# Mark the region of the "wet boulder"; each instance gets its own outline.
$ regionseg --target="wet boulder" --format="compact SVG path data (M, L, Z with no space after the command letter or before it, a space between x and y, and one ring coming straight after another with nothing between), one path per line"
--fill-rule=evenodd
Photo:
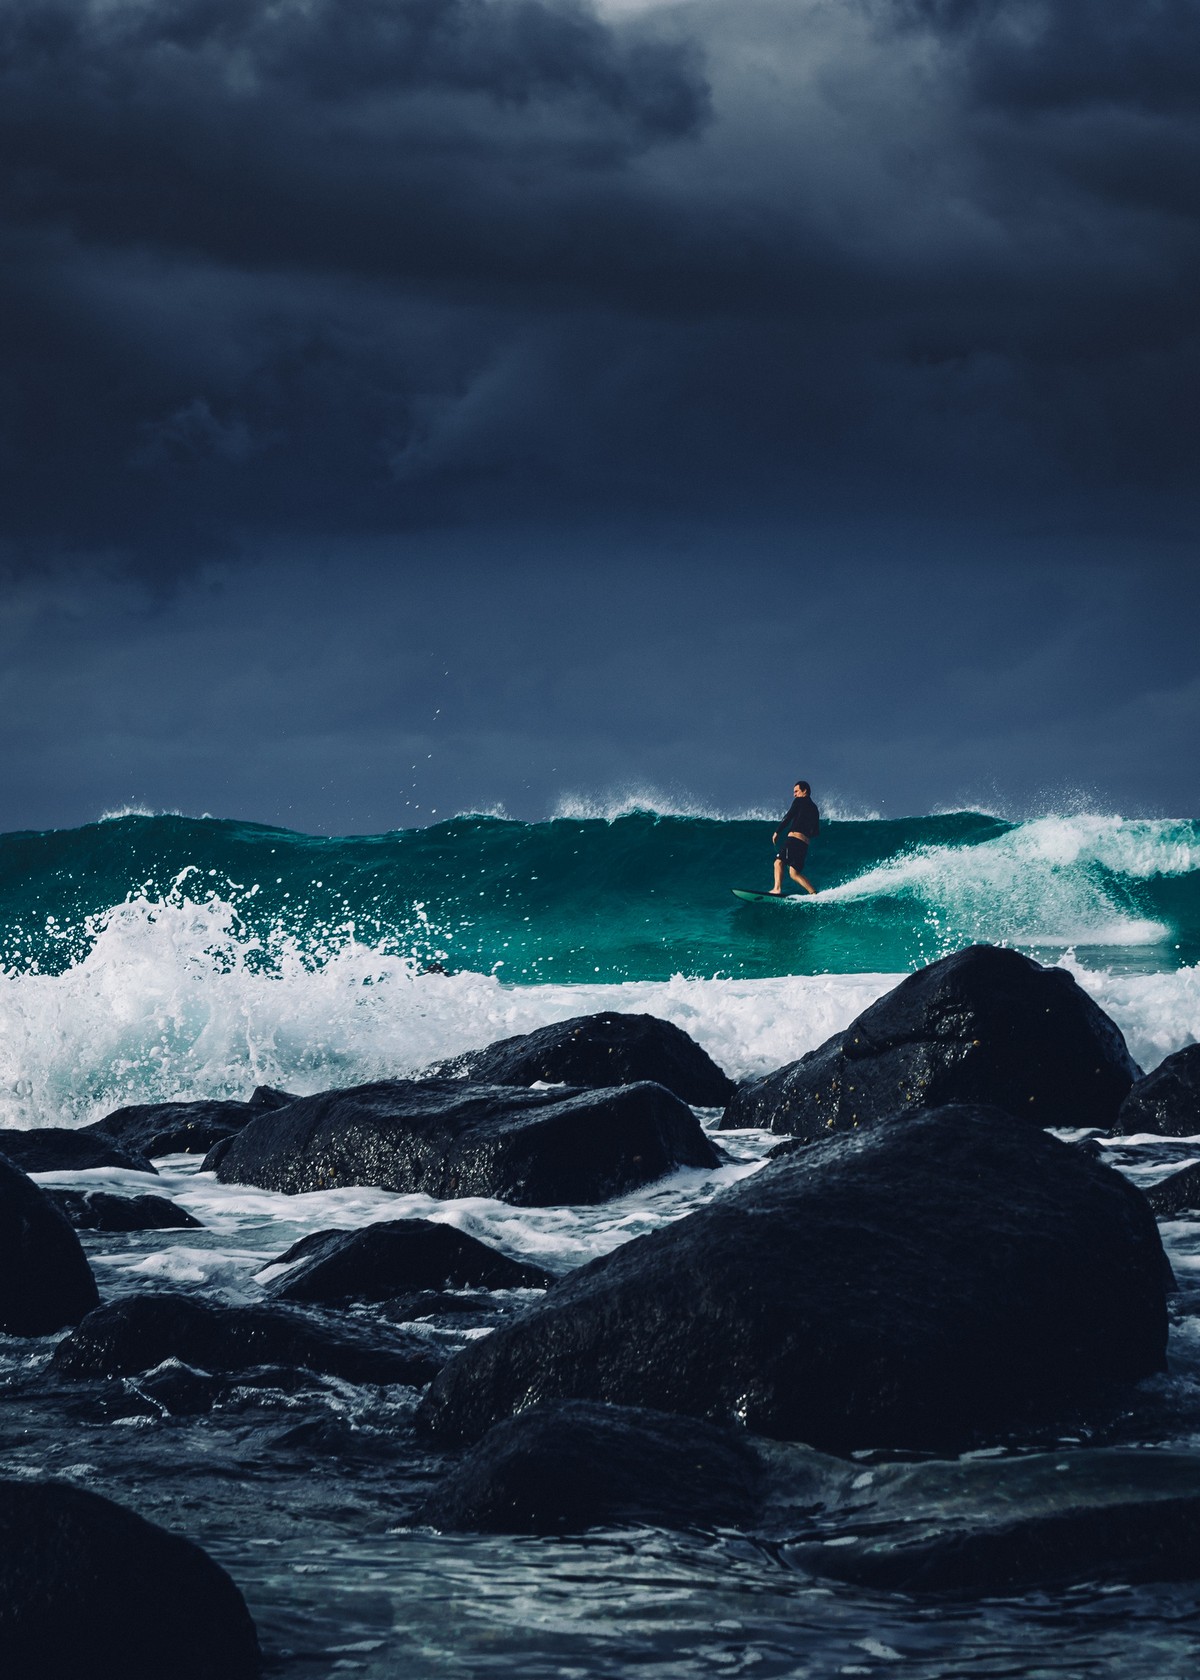
M300 1303L317 1303L343 1300L382 1301L408 1292L480 1287L488 1289L547 1288L555 1279L541 1267L517 1261L448 1224L418 1219L374 1223L359 1230L320 1233L317 1241L310 1237L282 1256L278 1264L294 1258L298 1263L271 1288L275 1299Z
M106 1139L149 1158L178 1153L205 1154L219 1141L232 1136L251 1120L296 1100L291 1094L266 1086L257 1087L248 1101L205 1100L124 1106L81 1130L93 1137Z
M369 1334L345 1325L331 1330L290 1309L221 1306L166 1292L126 1299L92 1311L57 1347L49 1368L57 1376L74 1379L123 1377L149 1371L172 1359L207 1374L238 1372L271 1365L295 1367L355 1383L423 1385L429 1381L442 1359L420 1336L380 1328Z
M416 1520L444 1531L545 1533L616 1524L648 1524L670 1527L748 1523L757 1511L762 1464L742 1432L654 1411L574 1400L540 1405L495 1425L435 1489Z
M726 1109L721 1128L763 1127L810 1141L838 1132L874 1125L883 1119L951 1103L984 1103L1046 1128L1110 1127L1139 1072L1116 1025L1064 969L1047 969L1016 951L975 945L913 973L817 1050L773 1073L743 1082Z
M100 1191L84 1192L49 1188L44 1192L74 1228L111 1233L125 1233L142 1230L163 1229L201 1228L201 1222L167 1198L153 1195L127 1196Z
M1148 1201L1157 1218L1164 1220L1175 1220L1186 1212L1200 1210L1200 1163L1192 1163L1167 1176L1146 1189L1145 1193Z
M604 1088L645 1081L658 1083L692 1106L722 1107L733 1096L734 1083L687 1033L672 1023L648 1014L605 1012L571 1019L499 1041L429 1069L430 1077L458 1077L481 1083L526 1086L542 1081L584 1088Z
M940 1593L999 1594L1084 1581L1138 1582L1200 1579L1200 1456L1191 1453L1110 1448L1022 1455L1015 1458L878 1466L864 1473L848 1466L840 1490L826 1470L819 1534L786 1546L788 1558L804 1567L872 1589Z
M128 1415L159 1417L172 1416L197 1416L208 1412L228 1391L229 1379L194 1370L176 1359L169 1359L158 1367L136 1377L125 1379L124 1389L130 1405L118 1409Z
M7 1158L0 1154L0 1333L18 1336L42 1336L77 1323L97 1306L99 1298L95 1281L75 1231L41 1188Z
M19 1131L6 1129L2 1137L4 1155L28 1173L83 1171L99 1168L111 1168L157 1175L149 1159L106 1138L93 1135L86 1129L47 1127Z
M579 1398L678 1412L837 1452L876 1447L954 1449L1098 1397L1164 1368L1167 1330L1165 1259L1146 1198L1120 1174L1034 1127L1012 1126L998 1109L953 1105L820 1144L764 1168L692 1214L577 1269L528 1310L454 1357L435 1380L417 1415L425 1432L448 1445L477 1441L495 1422L540 1401Z
M1112 1128L1112 1135L1127 1136L1142 1133L1153 1133L1167 1136L1190 1137L1200 1135L1200 1044L1192 1044L1169 1056L1153 1071L1134 1085L1122 1104Z
M201 1548L99 1495L64 1483L0 1480L0 1669L8 1680L42 1680L70 1676L119 1676L125 1680L228 1680L250 1680L262 1671L256 1631L242 1596L227 1574Z
M252 1184L290 1194L349 1185L368 1185L402 1193L424 1193L437 1198L493 1197L524 1206L596 1203L632 1191L681 1167L715 1167L721 1159L688 1107L658 1084L642 1083L602 1091L528 1090L460 1082L400 1080L376 1083L301 1099L278 1112L258 1118L205 1159L222 1182Z

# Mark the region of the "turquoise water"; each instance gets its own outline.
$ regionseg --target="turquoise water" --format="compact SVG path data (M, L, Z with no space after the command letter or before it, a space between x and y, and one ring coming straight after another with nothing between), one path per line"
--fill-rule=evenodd
M168 816L126 816L73 830L0 836L0 960L9 974L60 973L87 954L116 908L223 903L238 961L268 970L293 959L317 966L351 945L525 984L663 980L673 976L748 978L783 975L906 971L977 939L1013 945L1037 955L1074 950L1085 963L1153 973L1200 961L1200 822L1071 815L1014 823L974 812L879 821L825 821L807 867L820 895L811 902L757 906L734 900L730 887L770 885L771 822L632 813L610 820L559 820L534 825L469 815L428 828L370 837L317 838L240 822Z

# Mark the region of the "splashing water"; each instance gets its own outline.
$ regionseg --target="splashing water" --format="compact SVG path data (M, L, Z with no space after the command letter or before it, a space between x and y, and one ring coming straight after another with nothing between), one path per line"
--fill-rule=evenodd
M775 1067L822 1042L910 969L976 939L1011 945L1068 965L1121 1023L1145 1066L1200 1035L1200 831L1195 823L1077 816L1016 824L972 813L894 821L828 821L810 855L817 900L759 907L738 903L728 886L766 875L771 824L637 812L611 819L582 818L527 825L481 815L395 835L327 840L230 822L130 815L70 832L0 836L0 1125L79 1124L127 1101L244 1094L261 1081L301 1091L415 1072L441 1056L600 1007L647 1010L678 1022L736 1076Z

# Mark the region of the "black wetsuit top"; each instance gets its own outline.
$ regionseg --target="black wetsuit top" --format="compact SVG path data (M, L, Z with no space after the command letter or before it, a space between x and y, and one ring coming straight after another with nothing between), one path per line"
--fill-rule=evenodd
M819 812L809 796L801 796L796 798L781 821L778 831L777 855L791 870L800 871L804 868L809 841L819 830ZM805 837L796 840L789 836L793 830Z
M783 846L792 830L802 834L807 842L815 837L819 830L819 811L809 795L795 798L779 825L779 844Z

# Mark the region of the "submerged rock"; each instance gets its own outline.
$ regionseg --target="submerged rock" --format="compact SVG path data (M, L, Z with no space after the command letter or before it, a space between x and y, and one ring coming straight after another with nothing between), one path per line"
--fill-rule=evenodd
M250 1680L262 1670L256 1631L242 1596L226 1573L199 1547L99 1495L61 1482L0 1481L0 1668L8 1680L66 1680L67 1676L117 1676L128 1680Z
M647 1082L603 1091L524 1090L458 1082L401 1080L376 1083L301 1099L280 1112L259 1117L205 1160L222 1182L247 1183L291 1194L348 1185L368 1185L402 1193L423 1193L442 1199L484 1195L525 1206L595 1203L632 1191L680 1167L716 1167L721 1159L688 1107L661 1087Z
M1153 1071L1134 1085L1122 1104L1112 1128L1112 1135L1128 1136L1140 1133L1155 1133L1167 1136L1190 1137L1200 1135L1200 1044L1192 1044L1169 1056Z
M179 1153L206 1154L218 1141L236 1134L251 1120L264 1113L274 1111L297 1099L290 1094L267 1086L257 1087L248 1101L190 1101L124 1106L81 1130L94 1137L109 1139L126 1148L150 1157Z
M1122 1175L1033 1127L1013 1126L995 1109L956 1105L819 1145L762 1170L691 1215L629 1243L566 1277L543 1300L452 1359L430 1388L417 1417L427 1433L446 1444L473 1442L500 1419L540 1401L582 1398L683 1413L837 1451L889 1446L945 1450L1048 1414L1164 1368L1167 1330L1165 1258L1146 1199Z
M48 1368L56 1375L76 1379L122 1377L152 1370L171 1359L205 1373L235 1372L268 1365L291 1366L357 1383L425 1385L442 1362L441 1356L419 1337L390 1330L369 1335L345 1326L329 1329L290 1309L219 1306L172 1293L133 1297L93 1311L58 1346Z
M444 1062L429 1070L428 1077L458 1077L481 1083L527 1086L542 1081L586 1088L605 1088L646 1081L658 1083L692 1106L720 1107L730 1100L735 1085L689 1035L672 1023L648 1014L602 1013L574 1018L493 1043L485 1048Z
M375 1223L359 1230L324 1232L301 1240L274 1264L294 1259L301 1261L271 1289L278 1300L313 1303L350 1299L379 1302L404 1293L481 1286L489 1289L546 1288L555 1280L545 1269L516 1261L446 1223L415 1219Z
M1200 1454L1110 1448L1035 1454L1010 1459L878 1466L865 1473L844 1465L840 1488L828 1460L820 1477L823 1536L789 1545L788 1557L815 1571L874 1589L995 1594L1087 1581L1144 1582L1200 1578Z
M74 1228L119 1233L156 1229L201 1228L201 1223L185 1210L167 1198L154 1195L126 1196L100 1191L83 1192L50 1188L44 1192Z
M757 1511L763 1466L742 1432L648 1410L568 1400L535 1407L494 1426L434 1491L416 1520L445 1531L544 1533L612 1524L640 1523L673 1527L749 1523Z
M156 1170L145 1156L122 1147L113 1141L81 1129L46 1127L21 1131L5 1130L2 1136L4 1154L26 1172L84 1171L99 1168L112 1168L156 1175Z
M0 1333L18 1336L41 1336L78 1323L98 1304L99 1296L93 1276L75 1231L45 1193L15 1164L0 1154Z
M1184 1167L1160 1180L1145 1191L1147 1199L1157 1218L1165 1220L1174 1220L1188 1210L1200 1210L1200 1162Z
M768 1075L743 1082L726 1109L721 1128L764 1127L808 1141L949 1103L987 1103L1044 1128L1110 1127L1139 1072L1116 1025L1065 970L1045 968L1015 951L974 945L914 973L861 1014L850 1027L798 1061Z
M207 1413L227 1389L226 1379L195 1370L173 1357L159 1366L135 1378L126 1379L126 1390L133 1399L144 1402L136 1408L144 1415L171 1416L193 1416Z

